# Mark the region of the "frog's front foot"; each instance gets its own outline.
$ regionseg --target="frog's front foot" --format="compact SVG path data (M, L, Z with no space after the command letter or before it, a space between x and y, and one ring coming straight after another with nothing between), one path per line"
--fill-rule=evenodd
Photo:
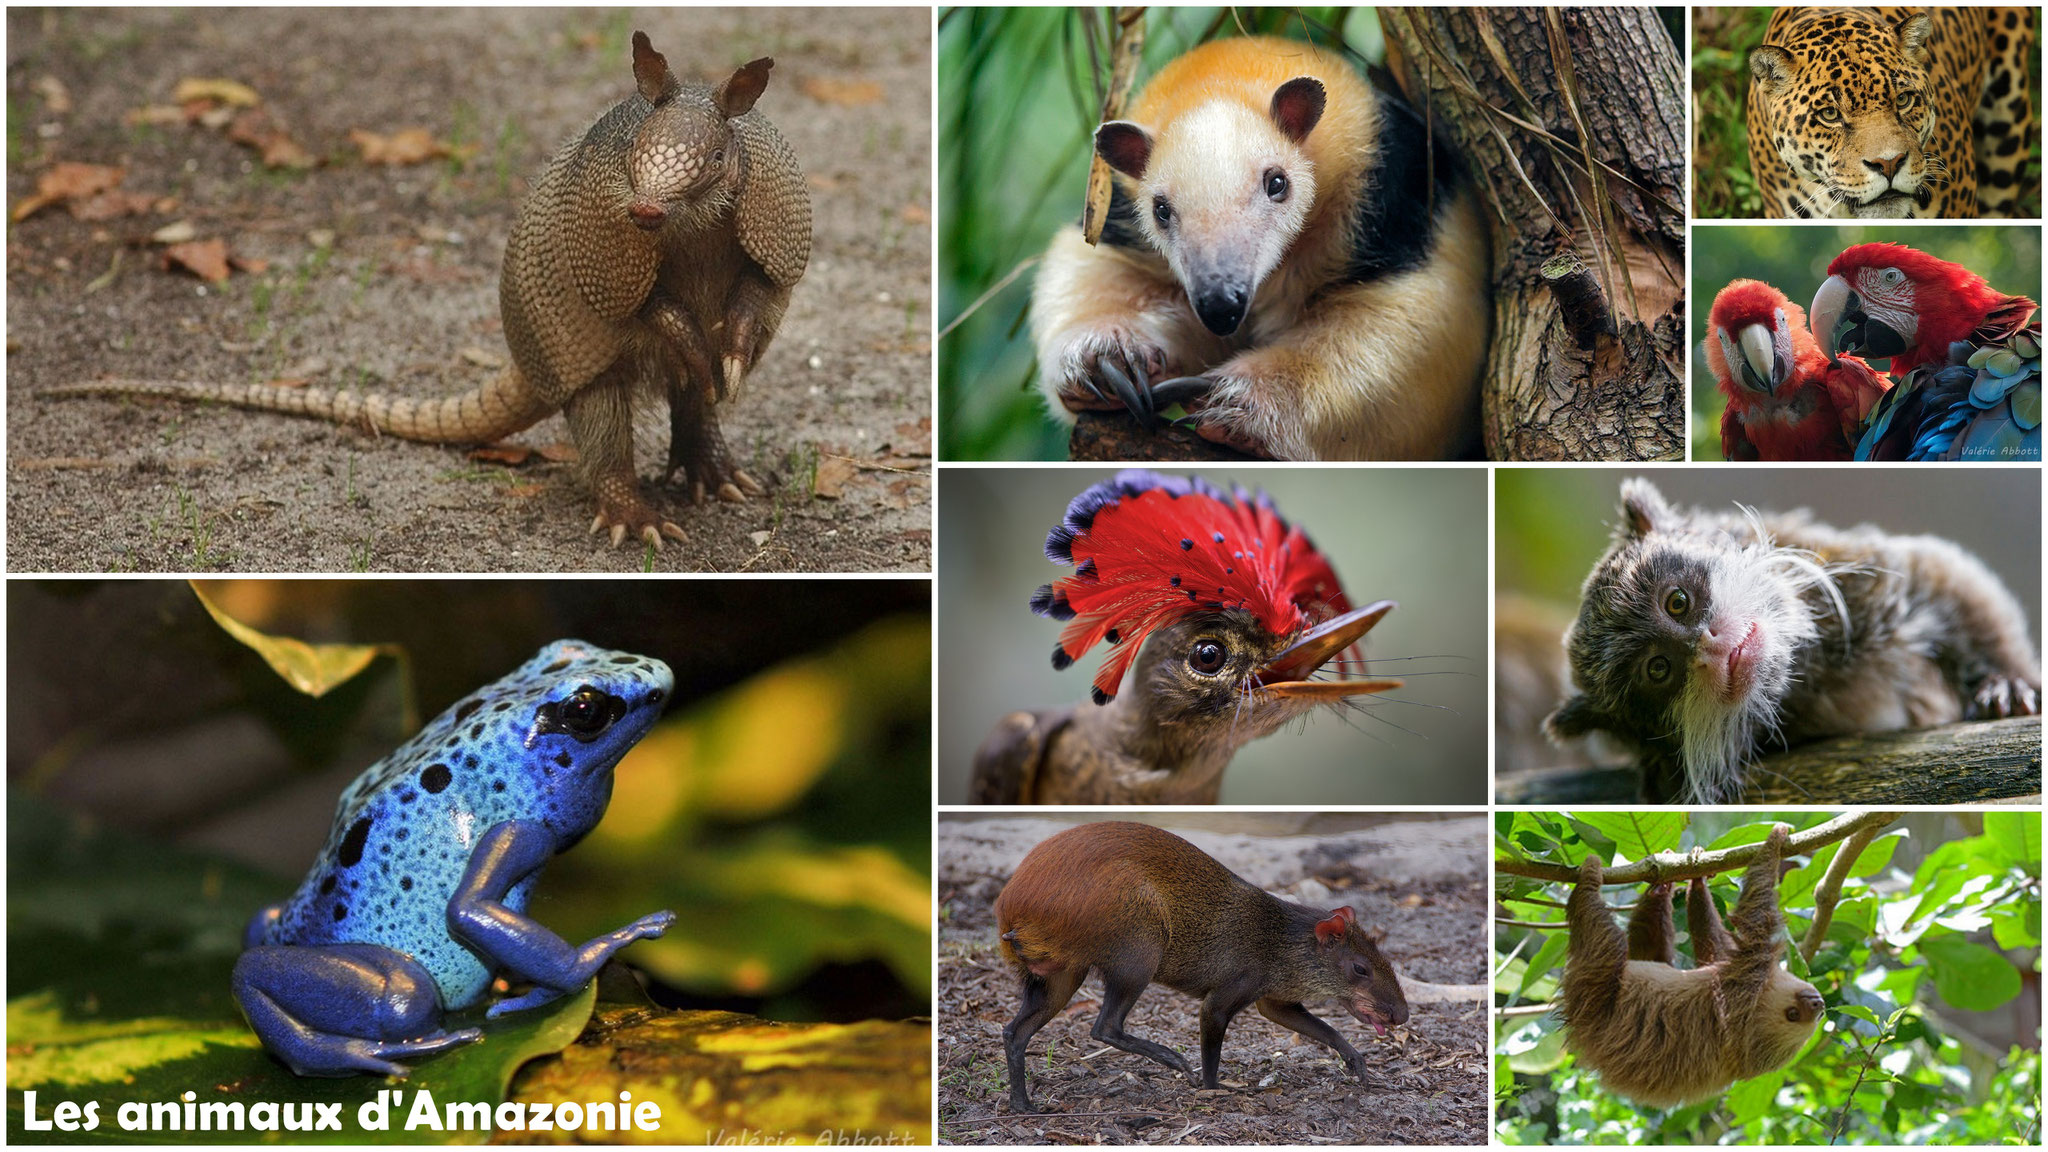
M557 979L539 983L523 994L497 1002L487 1010L487 1017L493 1019L508 1014L541 1006L584 986L617 951L638 940L661 937L678 917L671 911L663 910L645 916L622 928L589 941L575 951L575 958Z
M410 1071L393 1060L429 1056L483 1038L480 1029L442 1030L440 997L431 975L411 956L369 943L312 946L268 945L249 948L238 960L233 973L233 995L267 1050L299 1076L342 1076L364 1072L403 1077Z

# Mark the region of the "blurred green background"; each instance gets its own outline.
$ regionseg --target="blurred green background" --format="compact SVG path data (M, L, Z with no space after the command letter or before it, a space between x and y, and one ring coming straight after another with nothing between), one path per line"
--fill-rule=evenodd
M1722 462L1720 423L1725 404L1706 361L1707 324L1715 295L1730 282L1744 277L1775 285L1804 310L1826 277L1826 266L1847 247L1877 240L1904 244L1979 272L1995 289L2035 297L2041 286L2041 228L2035 225L1909 224L1836 225L1812 224L1701 226L1693 228L1692 394L1694 415L1692 459Z
M1693 215L1697 218L1756 218L1762 215L1761 200L1749 170L1745 105L1750 77L1747 55L1761 42L1773 8L1697 7L1693 9L1692 49L1695 131L1695 178ZM2030 80L2031 104L2037 116L2029 148L2031 159L2015 218L2032 218L2040 215L2041 133L2040 129L2041 83L2038 47Z
M1647 475L1669 501L1681 507L1730 510L1737 501L1770 513L1808 507L1820 521L1840 527L1869 523L1894 534L1930 533L1955 541L1980 557L2017 597L2040 636L2041 528L2041 474L2038 468L1989 467L1928 469L1719 466L1686 465L1652 470L1500 468L1496 484L1496 585L1501 593L1515 592L1576 608L1582 581L1606 548L1617 513L1620 479L1629 474Z
M941 459L1065 459L1068 427L1050 420L1034 384L1036 364L1028 329L1028 306L1036 268L1019 273L962 322L958 319L978 298L1041 254L1058 227L1078 227L1113 30L1105 8L942 8L937 36L939 127L938 383ZM1371 9L1154 7L1147 10L1144 58L1133 96L1160 65L1208 38L1243 32L1306 38L1312 26L1318 44L1345 46L1361 60L1379 63L1385 54L1377 17Z
M624 962L651 975L654 998L667 1006L724 1007L787 1020L898 1018L929 1014L930 590L925 581L314 580L206 582L210 600L235 621L282 638L385 646L372 663L317 698L295 690L255 651L227 635L181 580L8 582L9 998L51 993L68 1022L82 1030L146 1016L241 1028L227 985L243 922L263 903L288 896L324 843L342 787L445 707L510 671L548 641L569 637L661 658L677 673L671 710L617 768L610 810L590 837L551 863L536 889L529 915L567 939L580 942L663 906L680 914L666 938L634 944Z
M1486 474L1470 467L1404 468L1255 468L1201 473L1216 484L1259 488L1327 554L1354 605L1389 598L1400 603L1367 637L1367 658L1429 657L1372 666L1409 680L1403 690L1365 699L1367 716L1327 711L1242 748L1223 778L1223 804L1483 804L1486 796L1485 677ZM1010 711L1089 705L1088 686L1103 657L1100 647L1062 673L1048 662L1061 624L1031 614L1027 603L1035 588L1072 571L1044 559L1044 540L1076 494L1114 472L1077 468L949 468L939 498L940 530L947 548L940 574L939 800L964 803L974 752L999 718Z

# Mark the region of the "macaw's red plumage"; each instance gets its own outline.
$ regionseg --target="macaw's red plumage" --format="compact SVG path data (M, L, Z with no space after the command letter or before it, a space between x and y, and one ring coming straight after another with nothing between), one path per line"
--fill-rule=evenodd
M1114 647L1093 680L1095 702L1102 705L1115 697L1127 671L1152 631L1199 614L1241 612L1272 638L1294 638L1259 668L1254 687L1305 696L1326 689L1362 690L1366 681L1306 683L1308 675L1359 638L1392 604L1381 603L1353 612L1332 567L1300 527L1285 522L1264 494L1228 493L1201 479L1130 469L1079 494L1047 539L1045 553L1055 563L1074 565L1075 573L1040 588L1030 603L1036 613L1068 622L1052 659L1061 670L1105 640Z
M1848 248L1829 265L1829 276L1814 297L1809 323L1822 351L1831 357L1854 351L1872 359L1888 357L1896 386L1871 413L1854 449L1856 460L2040 460L2041 333L2034 300L1998 291L1969 269L1899 244L1869 243Z
M1804 311L1775 287L1755 280L1736 280L1718 292L1710 312L1707 357L1727 404L1722 421L1723 452L1729 460L1849 460L1861 421L1891 384L1857 357L1845 356L1832 365L1807 328Z

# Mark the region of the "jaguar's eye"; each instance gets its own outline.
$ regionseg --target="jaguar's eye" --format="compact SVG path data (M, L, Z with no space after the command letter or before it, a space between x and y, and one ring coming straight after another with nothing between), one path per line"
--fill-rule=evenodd
M1170 228L1174 217L1173 208L1164 196L1155 197L1154 210L1155 221L1162 228Z
M1813 117L1818 123L1831 126L1840 124L1842 119L1840 112L1832 107L1816 107L1813 112Z
M1901 111L1909 110L1917 104L1920 98L1919 93L1910 91L1902 91L1897 94L1895 100L1895 107Z
M1290 185L1286 174L1277 169L1273 169L1266 172L1264 187L1265 193L1272 201L1279 202L1284 201L1287 197Z
M1213 640L1199 640L1191 649L1188 658L1188 666L1198 673L1205 675L1213 675L1221 669L1225 661L1225 651L1221 644Z
M1645 663L1645 673L1651 682L1661 684L1668 680L1671 670L1671 665L1669 659L1662 655L1654 655Z
M1683 588L1673 588L1667 594L1663 602L1663 607L1667 614L1674 618L1682 618L1689 610L1691 606L1689 594Z

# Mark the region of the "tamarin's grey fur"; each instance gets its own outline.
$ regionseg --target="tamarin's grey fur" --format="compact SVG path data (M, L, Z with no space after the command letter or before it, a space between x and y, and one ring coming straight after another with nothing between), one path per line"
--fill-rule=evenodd
M1281 459L1432 458L1462 449L1471 440L1491 318L1488 241L1473 191L1440 141L1432 148L1422 121L1399 97L1370 87L1342 57L1300 40L1234 36L1209 42L1168 63L1145 87L1125 120L1101 124L1094 145L1118 176L1102 244L1091 248L1073 228L1057 235L1038 274L1031 314L1041 381L1054 416L1071 423L1077 410L1130 408L1142 416L1179 401L1191 408L1203 437Z
M1694 879L1686 901L1695 967L1677 968L1669 883L1650 885L1637 905L1625 935L1601 900L1602 862L1597 854L1586 857L1568 902L1569 952L1558 1007L1568 1030L1567 1045L1581 1065L1598 1071L1605 1088L1645 1106L1673 1108L1718 1096L1735 1080L1763 1075L1788 1063L1807 1042L1826 1006L1817 989L1782 968L1784 922L1777 899L1779 867L1789 843L1789 829L1778 824L1748 870L1732 913L1733 933L1724 928L1704 880Z
M1867 525L1845 531L1814 522L1804 511L1779 514L1674 510L1647 480L1632 477L1621 486L1621 517L1610 548L1585 581L1580 612L1565 640L1576 691L1545 723L1557 738L1603 730L1633 745L1639 752L1645 800L1713 804L1740 796L1745 764L1762 752L1829 736L1930 726L1962 720L2039 713L2040 669L2024 612L1998 577L1957 544L1931 536L1893 536Z

